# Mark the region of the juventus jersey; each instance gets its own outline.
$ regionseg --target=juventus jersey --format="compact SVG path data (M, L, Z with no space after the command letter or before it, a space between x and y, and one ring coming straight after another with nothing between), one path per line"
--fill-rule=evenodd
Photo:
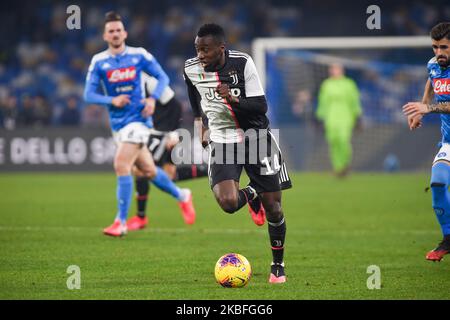
M252 58L248 55L238 51L230 50L226 50L225 55L225 62L224 66L217 70L211 71L207 71L202 67L198 58L193 58L186 61L184 71L184 75L188 90L190 100L194 113L194 117L200 117L202 112L207 116L210 133L210 139L215 142L220 143L231 143L242 142L243 130L252 129L268 129L269 121L264 112L257 113L253 112L247 112L238 108L234 107L216 93L216 87L220 84L228 84L232 95L239 98L264 97L264 105L265 103L264 92Z

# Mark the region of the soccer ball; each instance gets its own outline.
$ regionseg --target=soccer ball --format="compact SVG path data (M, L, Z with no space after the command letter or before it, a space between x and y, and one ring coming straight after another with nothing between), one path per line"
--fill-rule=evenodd
M215 266L215 277L217 282L224 287L229 287L233 288L245 286L249 281L251 277L252 273L251 267L249 262L243 255L235 253L228 253L219 258Z

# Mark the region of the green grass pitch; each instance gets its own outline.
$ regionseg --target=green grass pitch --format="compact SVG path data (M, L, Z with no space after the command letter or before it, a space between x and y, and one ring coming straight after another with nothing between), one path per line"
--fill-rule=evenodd
M0 299L295 299L450 299L450 257L440 263L430 263L423 258L441 239L440 230L431 207L431 194L423 192L429 181L427 173L393 174L353 174L344 180L338 180L328 174L310 173L292 174L294 188L283 193L283 206L287 223L285 260L288 282L282 285L269 285L268 278L271 256L266 225L261 227L254 226L246 207L232 215L222 212L215 202L206 178L179 183L193 190L198 219L192 227L184 225L176 202L152 186L148 209L150 224L145 230L129 233L125 238L113 238L102 235L102 228L112 223L115 212L115 178L113 174L22 173L24 174L0 174ZM247 287L237 289L223 288L215 283L213 272L217 258L228 252L238 252L247 257L253 268L253 276ZM81 271L81 290L68 290L66 282L70 275L66 269L71 265L78 265ZM381 273L381 289L369 290L366 283L369 276L366 269L371 265L379 266ZM135 212L134 202L130 213Z

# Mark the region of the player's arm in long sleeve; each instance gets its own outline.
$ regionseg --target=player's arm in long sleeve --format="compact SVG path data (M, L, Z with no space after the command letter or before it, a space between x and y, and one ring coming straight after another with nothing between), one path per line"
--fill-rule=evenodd
M100 78L96 64L93 60L90 65L86 79L85 87L83 96L85 101L88 103L106 105L112 104L112 101L114 97L101 94L97 93L100 83Z
M141 62L143 71L147 73L152 76L158 80L157 86L156 87L151 94L151 95L155 100L159 100L164 90L169 84L169 78L156 59L148 52L143 48L143 58Z
M257 72L256 67L251 57L248 56L244 71L246 98L240 97L234 101L232 101L233 108L239 111L246 113L266 114L268 109L267 103L258 73Z
M201 108L200 101L201 99L200 95L198 91L192 83L188 76L187 76L185 72L183 75L187 88L188 95L191 107L193 111L194 117L196 119L200 118L201 120Z
M199 93L185 72L183 75L187 87L188 95L191 107L193 111L194 119L194 129L200 140L201 143L204 147L207 143L208 138L205 132L209 129L204 126L203 122L200 102L201 98Z
M251 113L264 114L266 113L268 109L267 102L265 96L258 96L256 97L238 98L238 102L234 103L233 104L233 108L237 110L238 111L242 111L246 113Z

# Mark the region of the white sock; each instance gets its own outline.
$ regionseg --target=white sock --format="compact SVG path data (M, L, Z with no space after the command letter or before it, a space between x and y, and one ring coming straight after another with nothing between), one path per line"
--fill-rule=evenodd
M180 189L180 197L179 201L182 202L183 202L187 201L191 192L189 189Z

